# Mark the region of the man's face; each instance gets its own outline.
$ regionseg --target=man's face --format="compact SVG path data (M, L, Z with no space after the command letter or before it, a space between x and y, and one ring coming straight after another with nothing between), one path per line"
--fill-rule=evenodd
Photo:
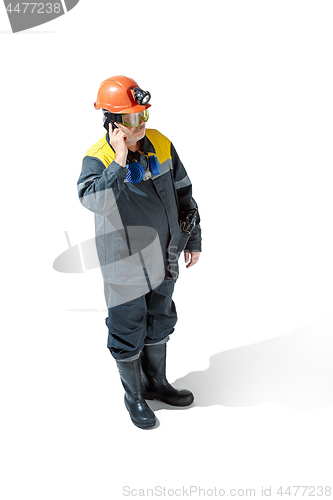
M141 119L139 125L136 127L128 127L123 125L119 123L117 123L117 127L125 133L127 138L126 141L126 145L129 146L136 144L136 142L142 139L145 135L145 127L146 123Z

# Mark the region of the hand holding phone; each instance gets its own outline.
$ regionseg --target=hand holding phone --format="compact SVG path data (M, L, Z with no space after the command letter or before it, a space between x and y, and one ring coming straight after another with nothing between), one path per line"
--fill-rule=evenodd
M126 165L128 150L126 143L127 137L124 131L120 130L114 122L110 120L109 127L109 135L110 143L116 154L115 161L122 166L125 167Z

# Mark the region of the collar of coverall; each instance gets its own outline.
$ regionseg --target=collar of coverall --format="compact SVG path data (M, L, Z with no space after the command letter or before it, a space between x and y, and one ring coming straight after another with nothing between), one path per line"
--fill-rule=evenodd
M145 153L156 153L155 149L153 145L147 137L146 134L143 139L140 141L142 145L142 151ZM106 139L112 150L114 151L110 143L109 136L109 132L107 132L106 135Z

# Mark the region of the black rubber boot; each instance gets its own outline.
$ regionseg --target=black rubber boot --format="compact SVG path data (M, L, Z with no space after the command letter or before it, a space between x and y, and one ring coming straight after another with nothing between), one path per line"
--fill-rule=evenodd
M153 412L147 404L142 394L142 386L139 359L136 359L131 361L121 360L116 360L117 365L123 386L125 390L125 395L124 399L126 408L129 412L132 421L138 428L147 429L154 427L156 423L156 418Z
M140 355L140 362L142 377L143 398L150 400L156 399L174 406L189 406L194 400L194 396L189 390L178 390L170 385L166 378L166 343L163 344L149 345L145 346Z

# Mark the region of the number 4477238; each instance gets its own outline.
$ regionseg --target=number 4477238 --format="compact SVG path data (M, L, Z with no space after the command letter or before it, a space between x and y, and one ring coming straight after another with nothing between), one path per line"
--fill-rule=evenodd
M51 4L53 3L17 3L12 9L12 5L10 2L6 8L9 13L23 13L21 14L30 13L52 13L52 12L56 13L60 13L61 9L61 4L57 3Z

